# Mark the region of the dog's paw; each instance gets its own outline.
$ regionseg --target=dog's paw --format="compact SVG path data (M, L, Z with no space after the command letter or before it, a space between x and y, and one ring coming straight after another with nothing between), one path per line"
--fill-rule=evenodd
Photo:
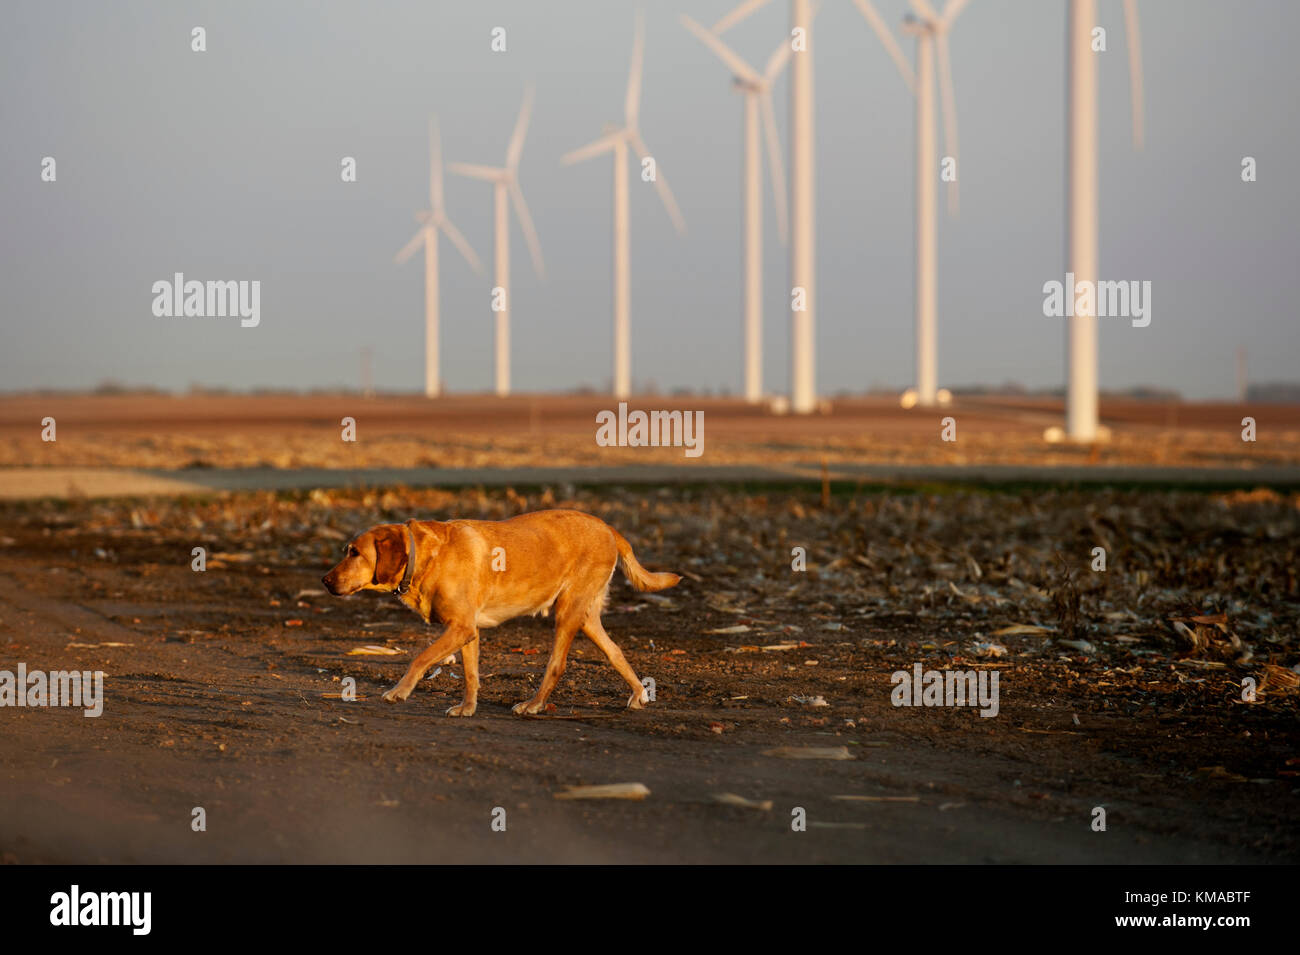
M642 709L645 704L649 702L649 696L648 691L643 688L632 694L627 704L627 708L633 710Z
M389 703L396 703L405 701L410 696L410 690L405 689L399 684L390 689L382 694L383 700Z
M476 702L463 703L450 707L446 710L446 715L453 717L468 717L474 715L476 708Z
M517 715L535 715L541 712L544 707L544 701L539 701L534 698L514 705L512 709L513 713Z

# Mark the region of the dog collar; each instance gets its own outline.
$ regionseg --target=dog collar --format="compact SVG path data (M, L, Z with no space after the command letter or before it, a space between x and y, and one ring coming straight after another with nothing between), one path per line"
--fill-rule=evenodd
M393 591L396 596L403 596L409 589L412 582L416 549L413 533L409 521L404 525L408 546L406 565L402 581Z

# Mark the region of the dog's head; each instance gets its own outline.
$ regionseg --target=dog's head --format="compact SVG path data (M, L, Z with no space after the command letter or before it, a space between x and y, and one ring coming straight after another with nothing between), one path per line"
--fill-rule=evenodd
M408 540L405 528L402 524L382 524L357 535L347 546L343 558L322 578L322 582L330 593L337 596L346 596L364 590L393 591L402 581L408 558Z

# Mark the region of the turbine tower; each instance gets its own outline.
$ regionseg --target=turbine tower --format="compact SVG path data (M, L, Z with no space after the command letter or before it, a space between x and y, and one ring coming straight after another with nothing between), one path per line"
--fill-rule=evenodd
M624 107L624 123L620 128L607 125L601 138L562 156L562 164L569 165L611 151L614 157L613 186L613 390L615 398L626 399L631 391L629 210L628 205L627 153L629 144L643 161L651 156L640 134L638 123L643 61L644 27L642 15L637 11L634 44ZM675 200L656 162L654 183L661 200L680 235L685 231L685 225Z
M917 37L916 71L911 69L889 29L868 0L855 0L861 13L874 30L916 99L916 212L915 321L916 350L915 391L904 396L904 406L932 407L945 402L937 387L937 265L936 178L939 173L934 136L934 60L937 46L946 149L955 162L957 155L957 124L947 40L948 30L968 0L950 0L941 17L926 0L910 0L920 17L905 16L904 31ZM955 214L957 204L956 179L948 183L949 212Z
M815 180L812 41L813 0L791 0L791 42L793 46L795 30L802 30L803 49L796 50L791 69L791 114L790 127L791 175L791 410L797 413L812 413L817 407L815 376ZM740 4L716 23L711 31L718 36L769 0L743 0ZM802 302L797 299L797 290L802 290Z
M1096 54L1091 49L1091 34L1096 24L1096 0L1068 0L1066 53L1067 67L1066 271L1074 276L1075 288L1065 290L1067 295L1075 296L1079 283L1098 281L1097 96ZM1077 307L1068 321L1067 352L1066 439L1075 442L1091 442L1098 438L1098 369L1096 315L1080 315ZM1143 107L1142 76L1136 0L1123 0L1129 56L1132 132L1135 148L1142 149Z
M787 242L785 181L771 95L771 85L789 60L792 50L790 42L785 40L769 58L762 73L757 72L713 34L688 16L682 15L680 21L732 70L734 86L744 94L744 120L743 179L744 219L742 231L742 257L744 265L742 312L744 393L747 403L758 403L762 398L762 178L760 148L760 123L766 140L778 229L782 244Z
M444 232L477 274L482 272L481 262L465 238L447 217L443 202L443 187L440 142L436 118L430 120L429 129L430 157L430 208L416 213L416 221L422 225L415 235L398 253L395 260L399 265L408 260L422 242L425 249L425 296L426 300L425 393L427 397L437 397L441 392L439 342L439 288L438 231Z
M526 92L508 147L505 167L495 167L453 162L449 167L452 173L489 182L494 186L494 280L496 288L501 290L500 301L494 291L492 307L496 314L495 331L495 389L498 397L510 394L510 318L512 303L509 286L509 202L513 203L520 228L528 245L536 273L541 279L545 273L538 236L518 182L518 165L532 109L533 93L531 86Z

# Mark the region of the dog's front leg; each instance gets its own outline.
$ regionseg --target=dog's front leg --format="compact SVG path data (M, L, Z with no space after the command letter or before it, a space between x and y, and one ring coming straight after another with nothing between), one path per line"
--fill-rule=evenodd
M477 637L464 644L462 651L464 670L465 689L462 703L451 707L446 710L447 716L459 716L466 717L471 716L476 712L477 695L479 684L478 658L479 654L479 641Z
M407 699L425 673L432 665L465 646L478 637L477 628L471 625L451 623L446 627L440 637L416 657L401 680L392 688L383 694L383 700L392 703L400 702Z

